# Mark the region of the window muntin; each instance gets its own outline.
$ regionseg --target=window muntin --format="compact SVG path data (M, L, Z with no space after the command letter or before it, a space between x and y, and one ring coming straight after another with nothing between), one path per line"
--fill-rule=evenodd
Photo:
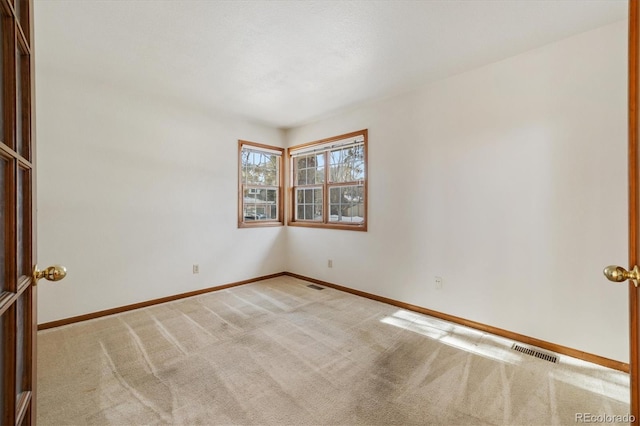
M296 157L295 163L296 171L296 186L314 184L319 184L324 183L325 175L324 171L325 159L325 154L312 154Z
M238 227L283 225L282 205L282 159L283 149L244 141L239 141L240 194Z
M245 221L253 221L257 220L268 221L273 221L278 220L278 193L277 189L266 189L250 188L245 190L243 201L243 215Z
M321 222L323 219L323 187L317 187L309 188L305 187L303 188L297 188L295 192L295 197L296 211L295 220L316 221Z
M366 230L366 161L367 131L363 130L301 146L290 148L292 193L290 225L313 226L343 229Z

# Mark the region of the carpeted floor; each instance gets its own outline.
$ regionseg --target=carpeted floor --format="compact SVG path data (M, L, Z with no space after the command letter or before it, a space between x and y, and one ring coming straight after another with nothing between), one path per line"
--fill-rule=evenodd
M81 425L94 424L131 425L154 424L329 425L382 424L460 425L481 424L522 425L576 424L576 413L624 415L628 412L629 375L564 356L557 365L512 350L508 340L328 288L319 291L306 287L309 283L289 277L281 277L38 333L38 425Z

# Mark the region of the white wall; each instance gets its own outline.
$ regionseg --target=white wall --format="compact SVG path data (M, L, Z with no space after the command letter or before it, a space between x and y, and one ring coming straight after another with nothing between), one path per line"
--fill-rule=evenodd
M436 83L414 92L382 101L287 132L289 146L361 129L369 128L369 229L368 233L288 227L289 271L403 301L622 361L628 362L626 286L609 284L600 272L606 264L627 262L626 133L626 22L620 22ZM443 276L444 288L436 291L433 278ZM333 259L333 269L327 268L327 259Z
M39 286L39 319L40 323L283 271L285 267L284 228L237 229L237 140L242 139L282 146L282 131L250 124L233 117L209 114L177 101L139 92L110 79L94 80L39 63L36 70L38 154L38 262L44 266L54 263L64 264L69 270L68 278L58 283L41 282ZM192 275L192 264L200 264L200 274Z

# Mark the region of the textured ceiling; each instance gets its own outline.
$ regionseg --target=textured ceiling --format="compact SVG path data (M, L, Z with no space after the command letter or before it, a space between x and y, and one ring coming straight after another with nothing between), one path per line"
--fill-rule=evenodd
M216 111L238 114L251 120L282 128L293 127L371 100L396 94L437 79L478 67L575 34L626 18L627 2L623 0L587 1L519 0L409 1L271 1L35 0L36 55L37 65L92 78L145 95L165 96Z

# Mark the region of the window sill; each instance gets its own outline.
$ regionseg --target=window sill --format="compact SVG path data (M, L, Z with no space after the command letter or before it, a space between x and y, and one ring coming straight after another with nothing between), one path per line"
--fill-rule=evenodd
M286 225L296 227L319 228L326 229L347 230L354 231L367 232L367 223L354 225L341 224L325 223L311 222L293 221L289 221Z
M238 228L252 228L271 227L275 227L284 226L283 222L278 221L276 222L263 222L253 223L239 222L238 224Z

